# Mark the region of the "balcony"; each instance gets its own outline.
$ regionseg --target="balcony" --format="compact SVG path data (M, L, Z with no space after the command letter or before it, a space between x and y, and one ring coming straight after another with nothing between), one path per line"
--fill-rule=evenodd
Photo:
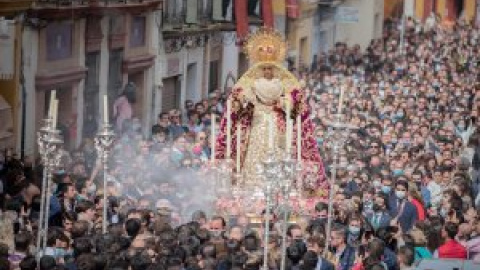
M188 28L192 30L196 28L203 28L208 26L212 21L212 14L213 0L167 0L164 2L163 17L163 27L164 31Z
M235 23L232 18L226 18L224 13L233 13L233 10L227 11L225 10L226 6L232 7L231 2L229 5L225 5L226 2L219 0L164 0L163 5L163 32L167 35L178 35L178 33L218 30L223 31L230 31L235 30ZM252 24L261 24L262 22L261 18L257 15L249 14L249 22ZM251 2L259 3L259 0Z
M122 13L129 12L143 12L147 10L162 8L160 7L164 0L35 0L30 11L31 16L47 19L60 19L66 16L71 17L69 18L93 14L102 14L102 12L109 10L114 10Z
M13 16L21 12L23 12L29 9L32 5L34 1L35 0L0 0L0 16L8 17Z
M112 6L127 5L144 4L154 2L160 2L162 1L146 0L37 0L33 2L35 2L36 6L41 7L69 7L69 8L73 7L94 6Z

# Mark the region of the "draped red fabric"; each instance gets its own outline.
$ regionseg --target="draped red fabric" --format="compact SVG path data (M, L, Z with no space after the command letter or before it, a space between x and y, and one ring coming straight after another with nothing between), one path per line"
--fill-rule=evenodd
M274 28L273 9L272 0L262 0L262 14L264 27L271 28L273 29Z
M248 34L248 17L247 8L248 2L245 0L235 0L234 7L235 5L236 26L237 33L237 37L239 40L243 40Z
M287 0L287 16L290 18L297 18L300 16L300 12L299 7L298 0Z

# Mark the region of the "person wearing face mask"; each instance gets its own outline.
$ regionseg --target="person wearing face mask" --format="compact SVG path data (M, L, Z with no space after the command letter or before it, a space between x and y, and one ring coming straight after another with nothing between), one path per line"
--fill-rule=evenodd
M366 218L370 223L374 229L376 231L381 228L385 228L389 226L391 219L391 217L388 211L388 198L385 194L381 193L379 193L375 196L374 200L373 209L372 207L373 213L369 214L366 215Z
M325 226L327 222L328 216L328 204L324 202L320 202L315 205L315 214L316 218L311 220L310 223L312 225L318 225Z
M393 183L392 179L387 176L385 176L382 178L381 187L381 192L386 195L389 196L392 194L392 187Z
M362 226L363 222L363 220L361 216L355 213L354 213L349 217L348 224L348 229L347 244L355 248L359 247L361 245L361 241L363 232Z
M408 192L408 182L403 180L399 180L396 184L394 193L390 194L389 201L389 212L392 217L394 217L392 221L400 226L403 232L407 232L411 230L418 218L416 209L414 205L409 201L407 196Z

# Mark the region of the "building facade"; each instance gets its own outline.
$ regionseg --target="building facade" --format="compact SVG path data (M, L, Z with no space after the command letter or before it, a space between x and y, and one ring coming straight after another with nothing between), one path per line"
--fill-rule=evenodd
M459 18L462 18L468 21L472 21L476 19L477 15L477 7L480 3L478 0L385 0L384 14L385 18L400 18L404 12L408 16L413 17L421 21L423 21L433 13L438 14L443 21L453 21Z
M241 49L241 40L238 38L235 13L240 11L234 9L235 3L240 1L228 0L190 0L186 1L166 0L164 4L164 12L162 26L160 52L159 64L162 68L161 78L158 82L156 96L157 112L165 112L172 109L181 108L184 114L184 105L186 100L197 102L208 97L215 90L226 91L248 67L248 62ZM246 21L251 28L261 24L261 15L260 8L263 1L257 0L248 0L245 6Z
M372 39L380 38L383 30L384 10L384 0L284 0L287 16L287 28L289 47L289 62L295 67L309 67L316 56L333 48L336 42L341 42L346 43L350 46L358 44L362 49L366 48Z
M48 110L48 101L54 89L59 100L59 127L64 138L66 148L72 149L79 146L85 139L94 137L103 118L103 96L107 94L109 121L116 123L115 101L126 92L131 103L133 117L140 121L144 137L148 137L159 112L167 111L174 108L182 108L186 100L199 101L217 89L224 90L233 85L237 79L248 67L248 61L241 49L242 41L237 34L238 20L234 19L243 13L248 26L256 27L261 24L264 0L249 0L244 6L245 10L237 10L242 0L77 0L72 1L52 0L32 1L0 0L2 16L13 19L12 28L16 33L12 43L13 67L10 75L0 80L1 91L0 116L10 117L8 133L0 131L0 145L7 133L14 140L7 143L17 151L33 157L36 153L36 134ZM8 14L3 3L9 2Z
M414 3L407 3L410 5L414 5L413 9L415 10L415 17L420 20L423 21L429 16L433 13L438 14L443 21L447 21L451 22L457 20L458 18L462 18L468 21L474 20L476 16L476 9L478 4L479 4L477 0L436 0L438 1L430 0L415 0Z
M96 1L71 1L49 0L47 1L33 1L22 10L12 15L21 26L18 36L18 45L21 49L21 83L15 88L16 106L15 120L20 130L16 136L22 144L16 143L16 151L32 156L36 153L36 132L41 126L48 109L48 101L53 89L59 101L58 124L64 138L66 148L71 149L80 145L83 139L93 137L103 116L102 97L107 94L110 119L114 123L113 103L122 93L126 85L134 85L133 117L139 119L145 126L150 124L155 109L151 101L153 96L156 52L159 28L158 20L161 16L161 0Z

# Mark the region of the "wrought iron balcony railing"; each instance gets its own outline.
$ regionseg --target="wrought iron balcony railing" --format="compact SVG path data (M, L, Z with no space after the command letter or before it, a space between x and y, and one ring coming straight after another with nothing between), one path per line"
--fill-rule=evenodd
M36 0L34 4L38 7L71 7L94 6L108 6L113 5L130 4L147 3L155 0Z
M213 0L165 0L164 2L163 15L164 29L172 29L181 28L185 25L191 26L193 25L202 26L206 26L212 19L212 14Z

